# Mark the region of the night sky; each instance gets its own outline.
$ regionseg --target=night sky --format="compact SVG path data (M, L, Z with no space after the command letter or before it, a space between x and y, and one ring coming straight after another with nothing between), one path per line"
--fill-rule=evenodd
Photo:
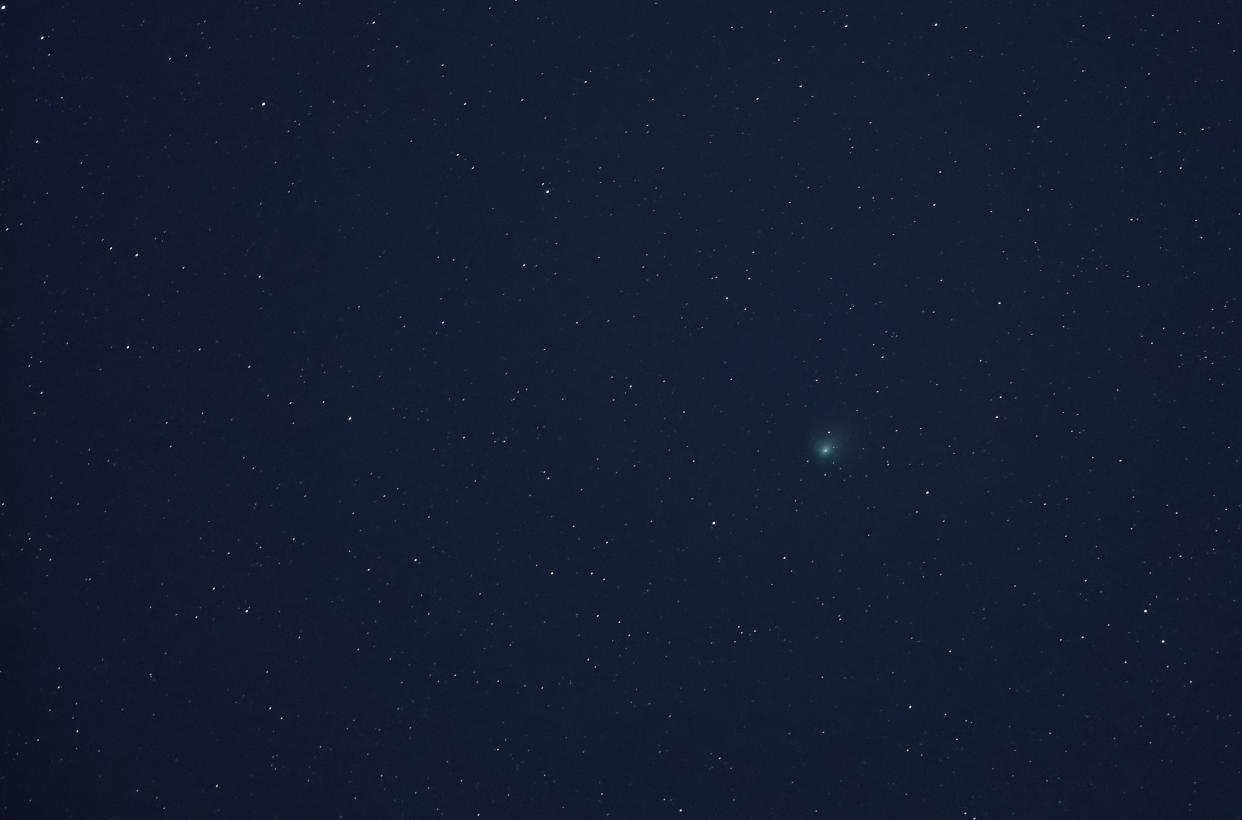
M1242 10L1230 3L759 3L79 2L0 3L0 246L5 462L0 618L0 816L7 818L1242 818Z

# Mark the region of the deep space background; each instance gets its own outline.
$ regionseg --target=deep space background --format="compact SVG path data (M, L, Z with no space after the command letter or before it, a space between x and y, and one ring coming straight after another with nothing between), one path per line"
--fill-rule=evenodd
M318 2L7 2L0 5L0 304L6 480L0 504L0 815L7 818L617 817L1064 818L1242 818L1242 266L1242 9L1235 3Z

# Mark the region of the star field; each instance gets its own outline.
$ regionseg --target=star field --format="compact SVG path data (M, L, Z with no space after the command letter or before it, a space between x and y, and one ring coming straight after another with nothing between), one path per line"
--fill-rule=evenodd
M1242 816L1242 719L1236 694L1242 648L1242 420L1240 18L1225 4L725 4L363 3L0 4L5 149L0 184L7 476L2 497L0 816L18 818L590 818L1225 818Z

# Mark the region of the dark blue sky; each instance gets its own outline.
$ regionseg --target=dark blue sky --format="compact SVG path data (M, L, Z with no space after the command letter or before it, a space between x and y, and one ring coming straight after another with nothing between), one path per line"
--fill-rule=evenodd
M0 813L13 818L604 817L1149 818L1242 816L1239 679L1242 668L1242 326L1240 322L1242 15L1226 4L805 4L337 3L95 4L12 0L0 7L2 319L9 477L2 501Z

